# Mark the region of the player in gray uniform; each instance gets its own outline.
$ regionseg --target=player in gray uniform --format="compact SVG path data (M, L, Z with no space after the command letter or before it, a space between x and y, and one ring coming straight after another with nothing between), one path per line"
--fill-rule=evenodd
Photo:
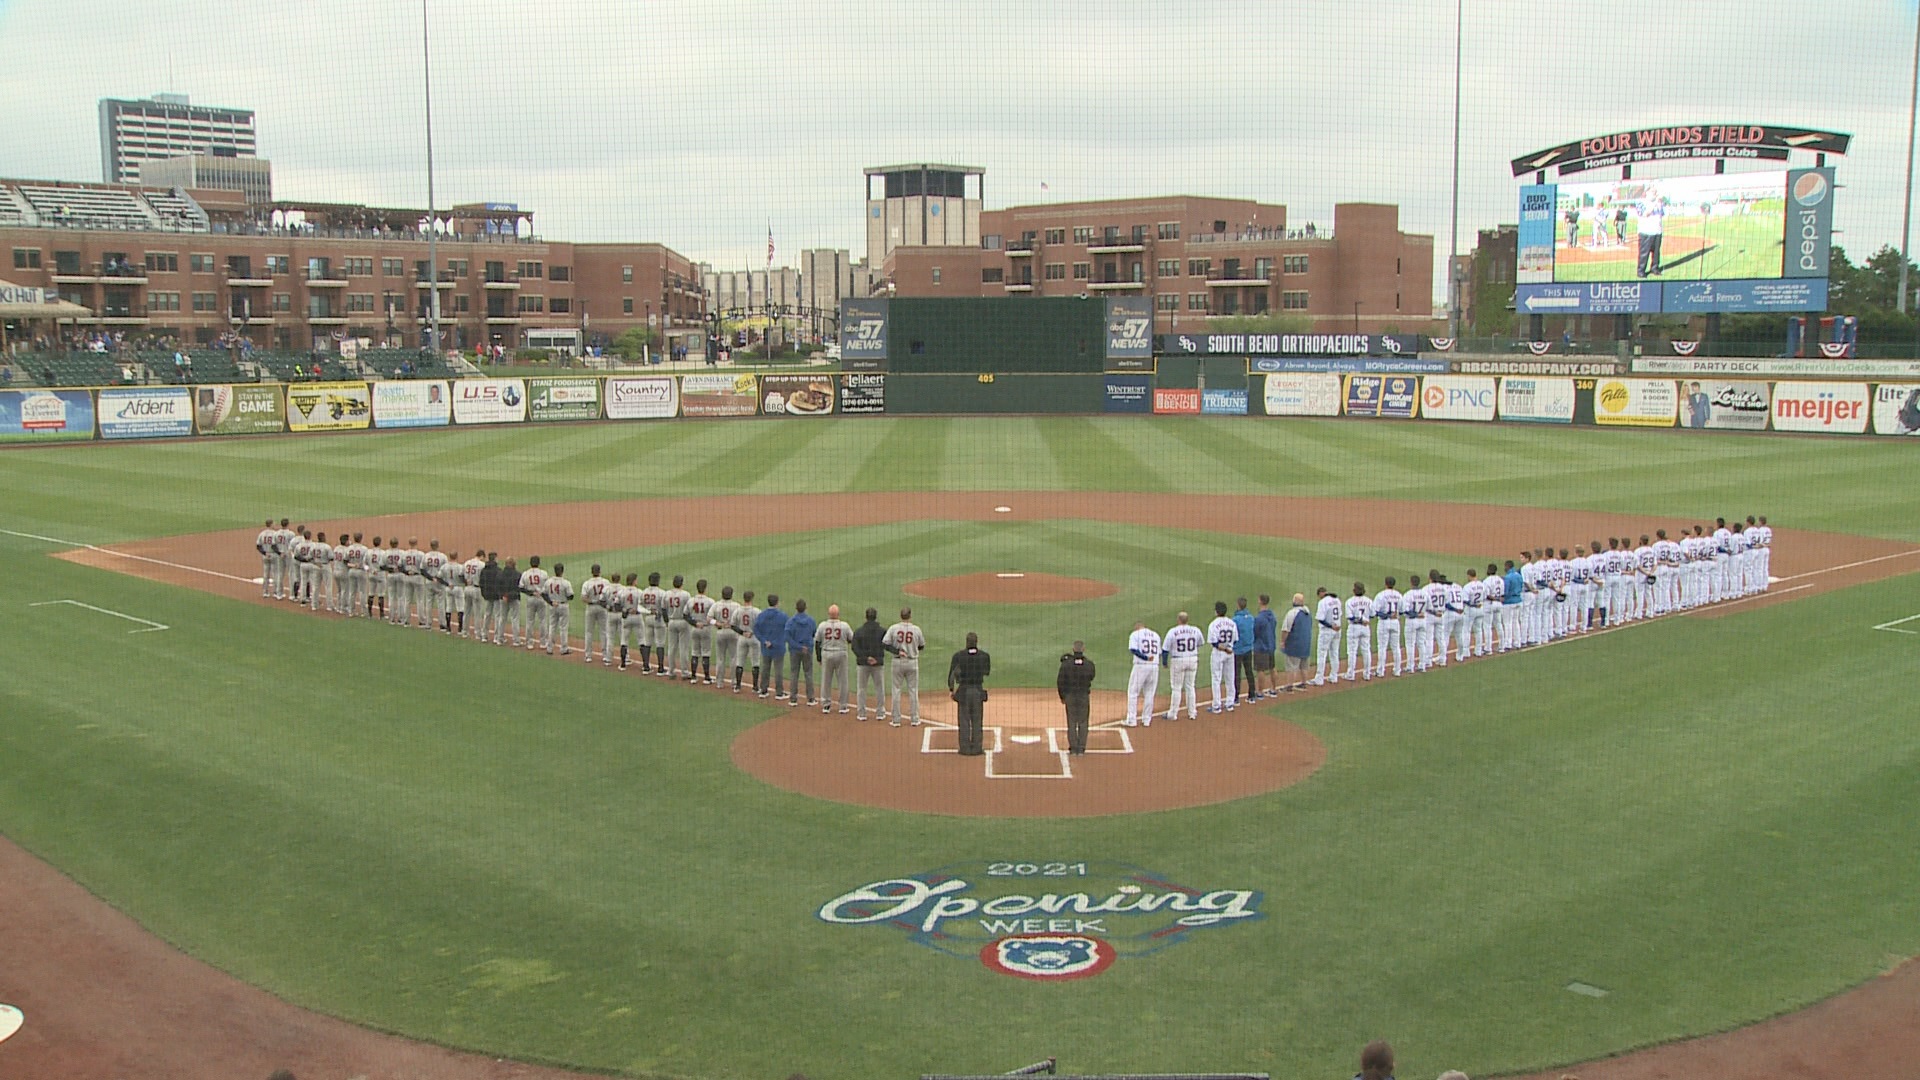
M427 576L426 553L419 548L417 538L409 537L407 548L402 552L402 564L406 594L405 603L398 621L402 626L411 626L417 614L423 628L431 629L430 617L427 611Z
M309 583L307 593L307 604L310 611L317 612L324 601L331 608L332 599L329 595L333 557L333 547L325 541L326 534L320 531L309 544L307 552Z
M386 595L383 605L383 612L390 624L398 621L397 612L403 612L408 587L404 575L404 552L400 549L398 537L389 537L389 546L381 555L381 565L385 571Z
M646 586L641 589L639 602L643 618L639 643L641 674L665 674L666 667L665 647L666 639L664 603L665 591L660 588L660 572L648 573ZM657 649L659 654L656 660L654 654Z
M364 560L367 576L366 613L369 618L375 617L375 607L379 608L379 617L384 618L387 612L385 554L380 536L374 535Z
M899 727L903 715L909 716L913 726L920 726L921 721L918 712L918 658L926 643L923 632L911 620L911 609L902 607L899 622L890 626L883 637L883 647L891 657L891 726ZM906 711L902 710L901 699L904 693L906 700Z
M275 577L275 599L287 599L289 595L297 591L296 564L293 555L293 543L300 535L289 527L289 519L283 517L280 521L276 534L274 549L278 562L278 567Z
M528 568L519 575L521 638L529 651L542 647L550 639L549 608L544 596L544 588L549 574L540 566L541 556L535 555L528 559Z
M425 611L427 615L427 628L450 633L452 608L450 601L452 593L448 578L447 569L451 562L448 555L440 551L440 541L432 538L422 560L422 587L426 594Z
M814 650L821 664L821 713L832 711L834 689L837 683L840 693L839 712L846 713L853 711L849 701L849 661L853 627L840 619L840 609L837 604L831 604L827 610L827 619L819 623L815 632Z
M477 638L479 634L476 629L482 617L484 602L479 583L479 577L486 564L485 551L479 547L472 556L457 567L455 590L458 595L457 607L460 614L460 634L469 638Z
M564 575L564 565L556 563L551 574L542 586L542 598L548 607L547 634L543 643L547 655L555 655L555 643L559 646L558 655L565 656L571 653L570 634L571 602L575 594L573 585Z
M581 584L580 593L584 611L584 634L583 651L586 664L594 661L594 645L596 640L600 641L602 659L610 663L612 650L612 637L608 605L610 582L602 576L602 567L594 563L590 568L590 577Z
M685 610L690 633L691 650L686 677L687 682L704 682L709 685L715 684L712 669L713 636L712 613L715 602L706 593L708 583L704 578L695 582L694 595L688 600Z
M620 669L624 669L629 665L629 641L636 645L644 639L646 615L640 605L641 591L637 584L638 573L629 572L614 597L619 624ZM643 663L642 672L646 671Z
M684 588L684 577L676 574L672 579L672 588L664 593L663 597L666 626L666 654L665 675L670 678L687 678L690 674L691 625L689 609L691 596Z
M740 643L733 672L733 693L741 692L743 671L749 664L752 669L752 685L757 689L761 681L759 651L752 635L752 627L760 612L759 608L752 604L755 594L754 590L747 590L742 595L741 602L735 610L734 628Z
M733 600L734 591L731 585L722 587L720 598L709 611L714 651L714 665L720 674L716 677L709 674L707 681L711 684L726 682L735 663L740 640L733 624L739 606Z
M362 607L366 604L367 590L366 562L368 551L362 540L362 534L354 533L345 548L345 590L342 597L342 610L349 619L363 615Z
M331 568L331 583L332 591L330 609L337 614L344 614L347 609L347 566L350 543L348 535L341 532L333 549Z
M273 547L277 532L270 517L263 523L263 528L256 538L256 550L262 560L261 593L263 598L271 598L278 567Z

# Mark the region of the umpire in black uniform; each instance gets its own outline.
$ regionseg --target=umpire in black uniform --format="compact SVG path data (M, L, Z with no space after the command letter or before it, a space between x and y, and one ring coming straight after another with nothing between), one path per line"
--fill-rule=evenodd
M966 648L953 654L947 678L948 686L957 705L959 754L966 756L979 756L983 754L983 704L988 696L983 684L990 672L990 655L978 647L977 633L966 634Z
M1057 689L1066 713L1069 754L1078 755L1085 753L1090 723L1090 692L1096 671L1094 663L1084 655L1084 642L1074 641L1072 652L1062 655L1057 680Z

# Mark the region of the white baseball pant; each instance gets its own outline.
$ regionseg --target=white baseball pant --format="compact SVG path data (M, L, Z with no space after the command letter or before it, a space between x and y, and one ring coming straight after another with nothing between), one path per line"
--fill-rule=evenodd
M1127 699L1126 726L1134 726L1142 717L1150 726L1153 716L1159 680L1159 667L1156 663L1135 661L1128 682Z

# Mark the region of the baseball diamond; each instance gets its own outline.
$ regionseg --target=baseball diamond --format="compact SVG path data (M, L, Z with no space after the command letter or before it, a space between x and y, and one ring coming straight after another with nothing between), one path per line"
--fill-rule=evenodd
M980 1070L1057 1054L1080 1070L1254 1068L1285 1076L1319 1074L1378 1031L1391 1030L1404 1069L1644 1077L1809 1048L1838 1063L1858 1044L1920 1067L1914 929L1897 898L1910 892L1916 745L1906 719L1911 638L1871 628L1920 610L1920 495L1885 481L1908 466L1904 445L1610 432L1179 418L888 418L404 432L9 451L0 480L0 536L22 605L0 635L16 671L0 742L0 903L26 936L0 973L0 999L22 1007L26 1026L3 1049L35 1075L123 1072L124 1050L92 1018L110 1007L129 1041L174 1072L561 1077L561 1069L694 1076ZM738 601L828 619L909 623L922 632L920 730L785 705L703 681L695 639L663 658L678 680L609 668L586 597L616 595L630 572L694 618ZM1343 619L1400 619L1434 568L1463 609L1447 669L1341 649L1338 684L1126 728L1130 632L1188 614L1205 642L1237 642L1236 598L1331 591ZM573 617L530 622L539 654L356 618L352 536L378 534L423 625L456 632L475 550L517 556L516 585ZM1696 582L1656 588L1659 537L1752 512L1772 519L1771 565L1755 580L1695 543ZM991 652L985 760L957 755L943 670L969 631ZM1535 639L1467 611L1494 579L1466 573L1550 547L1522 588L1547 597ZM1054 672L1076 638L1098 666L1088 754L1067 756ZM265 594L282 516L306 551L303 608ZM991 591L1014 573L1090 584L1034 603ZM51 599L90 604L170 628L131 636L133 625ZM956 600L916 585L945 578L980 586Z

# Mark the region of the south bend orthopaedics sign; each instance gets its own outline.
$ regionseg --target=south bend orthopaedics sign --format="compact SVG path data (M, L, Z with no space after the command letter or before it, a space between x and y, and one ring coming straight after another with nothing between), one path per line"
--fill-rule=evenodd
M1119 958L1144 956L1189 939L1193 933L1259 920L1261 892L1242 889L1199 889L1174 882L1170 877L1123 864L1076 861L993 861L958 864L919 874L871 882L829 900L818 909L817 918L832 925L884 927L905 934L909 941L955 956L974 958L996 973L1042 981L1084 978L1103 972Z

